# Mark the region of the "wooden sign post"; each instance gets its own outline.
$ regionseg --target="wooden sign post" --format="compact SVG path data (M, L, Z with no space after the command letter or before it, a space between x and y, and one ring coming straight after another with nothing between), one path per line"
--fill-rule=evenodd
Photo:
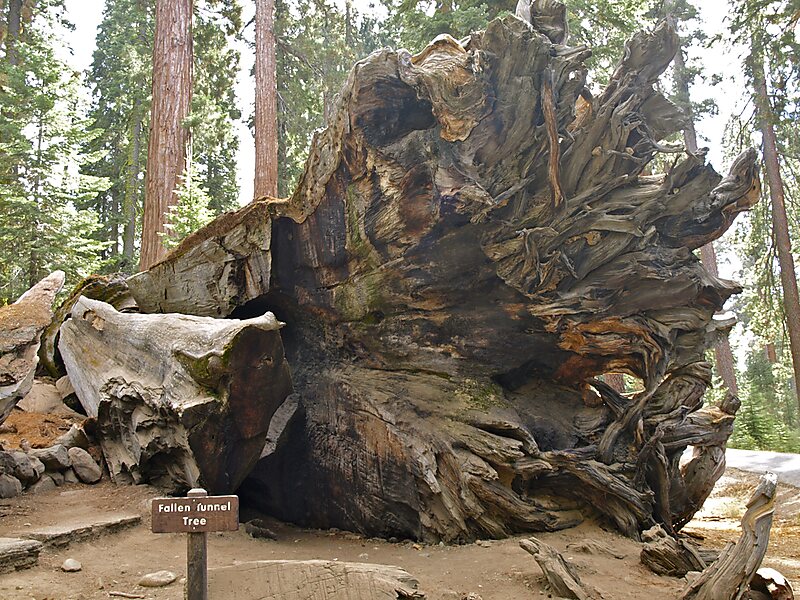
M239 522L238 518L239 504L238 496L208 496L205 489L195 488L189 491L186 498L154 498L152 504L152 532L157 533L168 533L183 532L188 533L187 548L187 600L207 600L207 532L212 531L238 531Z

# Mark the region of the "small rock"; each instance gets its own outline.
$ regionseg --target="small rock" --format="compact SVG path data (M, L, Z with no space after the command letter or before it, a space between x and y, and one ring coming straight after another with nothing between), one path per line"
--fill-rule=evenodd
M10 452L15 464L13 474L26 486L30 485L38 480L41 475L34 466L33 460L40 464L42 463L36 459L32 459L25 453L20 451Z
M76 393L75 392L74 388L68 376L65 375L57 380L55 383L56 388L62 401L69 396Z
M27 395L18 402L17 407L27 412L50 414L55 413L66 408L55 385L45 382L36 380Z
M0 451L0 474L13 474L16 466L16 462L11 452Z
M277 535L268 527L266 522L262 519L257 518L247 522L244 527L245 530L251 537L256 538L277 540Z
M46 469L45 465L37 458L31 455L28 455L28 458L32 466L37 474L37 481L45 473Z
M462 596L454 590L446 589L441 592L441 600L462 600Z
M73 469L70 469L64 472L64 482L70 484L80 483L80 481Z
M175 573L165 570L147 574L142 577L138 583L139 586L146 587L163 587L172 583L177 579L177 575Z
M82 482L90 484L95 483L101 479L102 474L102 470L87 451L78 447L73 447L68 450L68 455L76 475Z
M17 429L15 425L7 423L4 423L0 424L0 434L10 434L17 433Z
M477 540L477 545L484 548L488 548L491 547L491 543L489 541L483 540L479 540L478 542Z
M60 444L69 449L75 447L86 449L88 449L90 445L88 438L84 430L80 426L73 424L68 432L57 438L56 443Z
M56 486L60 486L64 484L65 480L64 476L61 472L56 471L52 472L47 473L53 481Z
M369 554L367 553L362 553L358 555L358 558L361 560L365 560L369 559Z
M61 566L62 571L67 572L76 572L81 571L82 567L80 562L72 558L67 558Z
M28 491L32 493L42 493L50 491L56 489L56 484L50 475L51 474L44 474L37 482L28 488Z
M12 498L22 493L22 485L19 479L18 479L12 475L6 474L2 474L0 477L0 498L6 499L7 498Z
M472 592L462 597L462 600L483 600L481 596L474 592Z
M47 448L30 450L29 454L33 455L43 462L48 471L61 471L65 470L71 466L71 464L67 449L62 444L56 444Z

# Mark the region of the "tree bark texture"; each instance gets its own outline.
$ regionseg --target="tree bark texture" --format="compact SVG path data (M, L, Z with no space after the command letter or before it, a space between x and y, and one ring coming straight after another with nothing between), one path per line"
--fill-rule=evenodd
M255 162L254 200L262 200L268 198L276 198L278 194L278 148L276 56L274 21L275 0L256 0L255 33L256 50L255 55Z
M53 318L53 303L57 294L63 286L65 275L63 271L55 271L30 289L13 304L0 307L0 424L6 419L17 403L21 399L30 391L38 362L38 354L42 332Z
M140 262L140 270L148 269L166 255L166 250L158 233L164 233L165 214L171 206L177 203L176 189L185 170L186 154L189 144L189 130L182 124L189 114L190 109L193 75L192 17L193 11L193 0L157 0L156 6L153 66L152 107L147 162Z
M789 337L789 343L793 365L795 394L800 407L800 297L798 290L795 267L785 205L783 181L780 171L777 142L772 122L772 112L766 82L763 59L754 53L753 71L759 124L762 135L764 162L772 207L773 233L777 248L783 294L784 311Z
M640 555L641 563L657 574L675 577L682 577L691 571L703 571L707 565L697 550L688 542L682 539L669 536L660 526L656 526L643 533L642 537L644 542Z
M235 308L233 317L271 310L288 325L282 330L299 403L273 450L262 459L239 492L244 499L289 521L390 537L454 541L568 527L595 516L633 537L657 522L671 533L710 491L719 473L737 402L702 406L711 375L703 353L719 333L712 315L739 286L708 274L692 251L714 239L759 198L754 150L740 155L724 179L705 163L702 153L675 158L666 174L644 174L656 153L676 151L661 141L684 126L684 116L653 87L677 49L676 33L667 25L634 36L605 91L593 98L585 86L587 49L566 46L562 4L536 1L531 23L509 14L461 42L442 35L419 54L383 49L357 64L344 85L327 128L315 135L306 169L292 197L268 205L273 217L269 290ZM601 380L605 373L624 373L642 380L641 390L624 396ZM228 235L250 226L251 217L229 217ZM681 470L679 458L688 445L696 446L696 459ZM160 284L142 295L154 298L166 288Z
M255 202L237 212L225 214L207 226L189 236L157 265L128 279L127 284L143 312L170 312L219 317L227 316L240 306L269 292L271 225L268 203Z
M82 296L95 300L100 300L111 305L120 312L138 312L138 308L131 294L126 280L119 276L106 276L92 275L81 281L55 311L52 319L42 333L39 354L39 359L41 364L51 377L57 379L67 374L58 349L58 338L61 326L69 317L73 307L78 300Z
M171 314L149 315L119 312L106 303L81 297L72 308L71 317L61 328L59 347L68 375L87 414L97 420L94 429L114 482L151 482L177 494L200 485L213 494L233 492L258 459L265 442L271 416L291 391L291 380L278 330L281 324L270 313L248 320L227 320Z

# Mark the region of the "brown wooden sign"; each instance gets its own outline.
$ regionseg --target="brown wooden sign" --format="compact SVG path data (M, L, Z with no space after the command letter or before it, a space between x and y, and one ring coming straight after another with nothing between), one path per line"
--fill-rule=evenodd
M176 498L155 498L152 502L152 532L157 533L184 533L230 531L238 530L239 496L231 495L229 496L215 496Z

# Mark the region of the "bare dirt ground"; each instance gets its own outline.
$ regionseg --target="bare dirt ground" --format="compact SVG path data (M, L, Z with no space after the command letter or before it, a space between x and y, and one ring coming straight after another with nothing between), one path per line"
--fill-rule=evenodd
M43 494L28 494L0 502L0 537L18 537L26 532L57 524L84 522L109 514L140 514L143 518L141 524L124 531L73 544L66 548L45 548L36 568L0 575L0 600L72 600L107 599L118 592L152 600L178 600L183 598L182 580L164 588L144 588L137 585L142 575L167 568L182 578L186 571L186 536L182 534L153 534L150 530L150 500L162 494L148 486L116 486L105 480L96 486L69 484ZM278 540L254 539L243 530L209 535L209 566L222 566L254 560L291 559L318 559L396 565L417 578L428 599L511 600L552 597L533 558L519 547L520 537L459 546L423 545L407 541L396 543L362 537L348 532L307 530L267 519ZM681 580L657 576L639 563L640 544L589 523L575 529L536 536L557 548L576 567L584 582L599 590L605 599L633 599L664 600L677 598L685 583ZM759 477L730 469L718 484L704 508L685 530L707 547L718 548L738 538L738 524L746 502ZM781 484L771 542L765 564L779 570L800 588L800 489ZM0 435L0 441L8 448L16 448L24 437L33 446L45 446L70 427L71 420L51 415L15 413L7 420L18 432ZM60 567L66 558L76 558L83 566L79 573L64 573ZM576 548L589 539L600 545L589 554ZM241 522L260 516L244 510Z
M143 514L142 524L128 530L60 549L45 549L34 569L0 575L0 599L70 600L110 598L109 592L122 592L156 600L178 600L184 597L180 580L165 588L144 588L136 585L144 573L167 569L184 576L186 537L181 534L152 534L149 522L149 501L159 493L148 486L120 487L105 482L95 486L67 485L45 494L24 496L0 502L0 536L12 537L27 530L65 522L86 520L103 513L118 512ZM271 524L279 540L253 539L242 530L209 536L209 566L222 566L250 560L283 559L321 559L397 565L415 576L429 599L476 598L503 600L549 597L541 572L532 557L518 547L519 538L457 546L426 546L410 542L390 543L343 532L307 530L275 522ZM684 585L681 580L656 576L639 564L639 544L591 524L562 532L537 536L556 547L576 566L584 581L600 590L606 599L675 599ZM717 548L738 537L737 520L757 477L732 470L720 483L703 511L687 530L705 538L703 544ZM797 585L800 580L800 494L796 488L782 487L766 565L779 569ZM567 546L593 539L625 556L621 560L598 550L588 555ZM59 567L68 556L82 562L81 572L63 573ZM242 520L256 516L243 511Z

